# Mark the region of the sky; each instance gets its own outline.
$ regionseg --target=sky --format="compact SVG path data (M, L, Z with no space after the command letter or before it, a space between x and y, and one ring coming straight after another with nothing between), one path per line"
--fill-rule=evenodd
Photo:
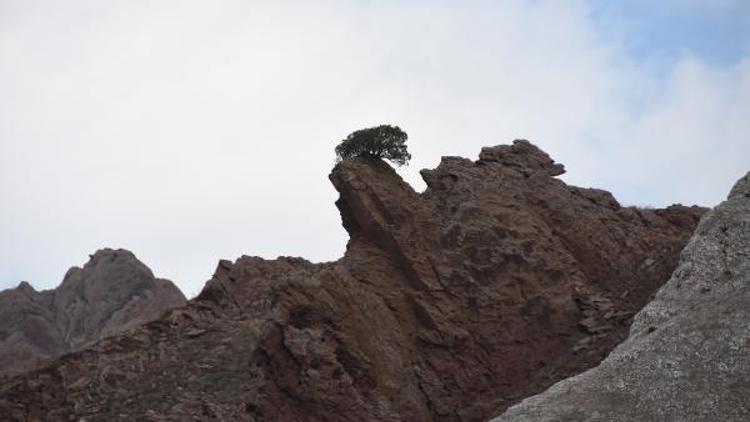
M337 194L326 177L334 164L334 146L351 131L384 123L397 124L408 133L412 163L397 170L418 191L425 187L417 171L437 166L441 156L458 155L475 159L481 147L527 138L566 166L565 182L610 190L623 205L664 206L674 203L713 206L723 200L734 182L750 169L750 3L744 0L506 1L267 1L230 0L202 1L0 0L0 289L13 287L24 279L40 290L57 286L70 266L85 264L89 254L102 247L129 248L160 277L171 279L191 298L211 276L219 259L235 259L242 255L301 256L315 262L335 260L343 254L347 238L334 204Z

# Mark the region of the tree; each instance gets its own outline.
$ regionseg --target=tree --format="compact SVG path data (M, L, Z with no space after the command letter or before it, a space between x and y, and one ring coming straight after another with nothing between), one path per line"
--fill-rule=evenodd
M399 166L407 164L411 157L405 144L408 135L397 126L383 125L359 130L348 135L335 149L338 161L354 157L362 157L376 159L387 159Z

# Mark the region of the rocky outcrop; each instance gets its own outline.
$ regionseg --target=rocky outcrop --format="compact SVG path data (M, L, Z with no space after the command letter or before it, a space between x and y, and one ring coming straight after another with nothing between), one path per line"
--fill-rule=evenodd
M718 421L750 421L750 353L750 183L750 172L733 187L728 199L705 216L683 253L679 264L671 278L650 303L636 316L628 338L620 345L596 368L558 383L542 394L527 399L507 411L497 422L608 421L663 421L667 422Z
M299 258L262 259L244 256L234 262L222 261L200 295L186 306L129 333L104 339L87 350L62 357L49 367L11 380L0 388L0 412L13 420L98 420L347 421L482 421L524 397L543 390L554 382L595 365L626 335L631 318L669 275L704 209L675 206L657 211L623 207L607 192L568 186L555 178L564 168L526 140L511 145L483 149L478 161L446 156L436 169L421 172L428 189L418 194L384 162L350 158L338 164L329 177L341 196L337 204L350 239L344 257L333 263L313 264Z
M102 249L90 256L90 260L83 268L73 267L67 272L61 285L55 289L38 292L25 281L16 288L0 292L0 375L11 375L29 370L65 353L82 348L104 337L118 333L159 317L168 309L185 304L186 300L177 287L168 280L155 278L150 270L129 251L123 250Z

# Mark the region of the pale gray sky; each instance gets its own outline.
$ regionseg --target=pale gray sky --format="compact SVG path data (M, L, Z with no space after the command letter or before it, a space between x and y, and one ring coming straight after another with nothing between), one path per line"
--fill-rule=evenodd
M566 182L608 189L624 204L663 206L676 202L713 205L721 200L736 179L750 169L750 11L744 1L645 2L563 1L185 1L68 1L0 0L0 290L27 279L37 288L55 287L71 265L80 265L99 247L129 248L160 276L174 280L189 297L198 293L220 258L234 259L242 254L263 256L294 255L317 261L338 259L347 239L334 204L337 195L327 179L337 142L353 130L381 123L396 123L408 132L413 164L398 171L417 189L424 188L417 170L437 165L442 154L475 158L481 147L527 137L567 166Z

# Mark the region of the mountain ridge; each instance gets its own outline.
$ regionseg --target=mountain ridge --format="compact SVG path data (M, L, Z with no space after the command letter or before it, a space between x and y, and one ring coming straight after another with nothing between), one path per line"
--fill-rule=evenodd
M281 257L271 261L245 255L235 261L222 260L201 293L186 305L130 332L103 339L86 350L60 358L49 367L15 378L0 388L0 411L15 421L78 418L88 421L109 420L303 420L472 421L486 419L521 399L599 362L626 334L630 320L671 272L683 247L705 208L676 206L651 211L622 206L606 191L568 186L557 178L563 167L527 140L483 149L478 161L445 156L436 169L421 171L428 189L418 194L385 162L354 158L338 163L329 177L340 196L336 204L350 238L342 259L315 265L301 258Z

